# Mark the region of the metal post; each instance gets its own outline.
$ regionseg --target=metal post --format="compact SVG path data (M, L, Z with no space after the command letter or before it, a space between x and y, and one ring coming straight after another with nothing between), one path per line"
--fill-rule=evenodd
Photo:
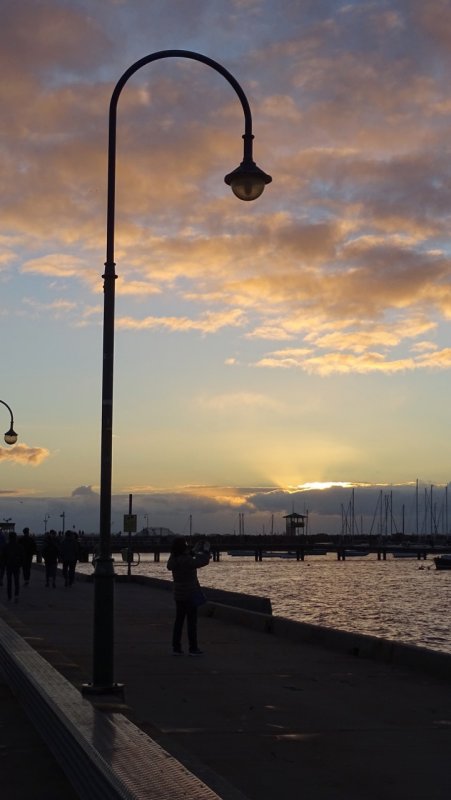
M127 559L127 572L128 580L132 579L131 578L131 571L132 549L131 530L131 526L129 526L128 538ZM129 494L129 506L128 513L130 517L132 514L132 494Z

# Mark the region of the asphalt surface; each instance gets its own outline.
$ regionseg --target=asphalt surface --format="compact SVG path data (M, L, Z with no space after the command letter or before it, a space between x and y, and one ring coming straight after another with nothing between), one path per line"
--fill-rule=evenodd
M207 653L201 658L173 657L170 646L173 611L171 593L130 582L115 585L116 680L125 683L125 703L120 710L219 793L223 787L232 787L251 800L392 800L448 800L451 790L449 755L451 751L451 683L423 674L291 641L206 616L199 619L199 644ZM76 685L91 681L93 584L80 580L66 590L59 576L56 590L45 588L42 570L35 566L29 587L22 589L18 605L7 604L5 594L0 594L0 615ZM6 743L6 754L1 749L0 796L34 800L72 797L56 764L7 690L1 686L1 746ZM26 774L12 765L24 761L28 764ZM63 788L51 788L50 779L63 782ZM7 761L6 784L3 767Z

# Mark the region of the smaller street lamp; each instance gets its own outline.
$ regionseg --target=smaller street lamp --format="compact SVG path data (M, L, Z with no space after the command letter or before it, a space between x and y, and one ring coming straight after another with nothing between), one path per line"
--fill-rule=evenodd
M11 409L5 401L1 400L0 401L8 410L10 414L11 419L11 423L10 428L4 435L4 439L5 443L9 445L13 445L17 442L18 436L13 427L14 423L13 414Z

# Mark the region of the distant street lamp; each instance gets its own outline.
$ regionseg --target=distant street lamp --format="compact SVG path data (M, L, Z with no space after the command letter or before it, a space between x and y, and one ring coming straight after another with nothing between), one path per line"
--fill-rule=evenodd
M11 445L15 444L17 442L18 436L13 427L14 426L14 422L12 410L6 402L2 400L0 401L8 410L10 414L11 422L10 428L4 435L4 440L6 444Z
M272 179L253 162L253 151L252 117L248 101L241 87L233 76L220 64L205 56L194 52L182 50L165 50L146 56L129 67L116 84L110 101L109 118L106 256L104 276L103 360L101 446L100 509L99 554L95 562L94 583L93 670L93 682L83 689L87 692L110 692L121 691L122 687L114 682L114 570L111 552L112 438L113 410L114 315L115 311L115 283L116 277L114 255L115 210L116 130L118 99L124 86L131 76L147 64L165 58L179 57L199 61L219 72L232 86L241 102L245 121L243 157L241 164L224 179L238 198L248 201L258 198Z

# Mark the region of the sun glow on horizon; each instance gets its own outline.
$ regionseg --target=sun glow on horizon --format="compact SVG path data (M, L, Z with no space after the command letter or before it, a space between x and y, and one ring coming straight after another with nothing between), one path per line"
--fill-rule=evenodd
M346 488L350 488L355 485L351 482L347 481L343 482L339 481L313 481L300 484L295 487L291 487L286 490L289 492L307 491L316 490L321 491L336 487Z

